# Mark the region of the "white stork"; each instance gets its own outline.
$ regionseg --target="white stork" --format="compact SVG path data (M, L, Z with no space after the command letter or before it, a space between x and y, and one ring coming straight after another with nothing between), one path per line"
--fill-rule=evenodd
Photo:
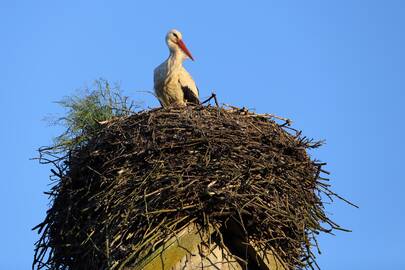
M182 40L182 34L177 30L173 29L168 32L166 36L166 42L170 52L168 59L158 66L154 71L154 87L155 93L160 103L164 108L172 105L177 106L184 106L189 103L195 104L199 104L199 92L194 81L190 75L182 65L183 61L189 58L194 61L194 59Z

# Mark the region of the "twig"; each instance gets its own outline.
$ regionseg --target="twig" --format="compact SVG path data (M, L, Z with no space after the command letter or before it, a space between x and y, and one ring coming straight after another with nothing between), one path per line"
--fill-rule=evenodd
M217 107L219 107L219 105L216 94L214 93L216 92L212 92L211 96L200 104L204 104L208 102L212 99L214 99L214 101Z

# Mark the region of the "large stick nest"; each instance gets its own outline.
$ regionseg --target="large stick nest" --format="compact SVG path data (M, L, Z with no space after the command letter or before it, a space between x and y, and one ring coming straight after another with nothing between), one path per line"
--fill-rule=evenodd
M218 228L231 218L237 221L250 241L257 243L259 249L265 251L274 250L290 269L313 268L316 264L312 246L317 246L315 236L320 232L328 232L339 227L326 216L321 199L322 194L329 196L336 195L328 189L327 179L320 177L322 164L311 159L306 150L318 147L320 143L309 140L281 120L276 121L272 116L254 114L244 109L200 107L160 109L136 113L128 117L118 118L102 124L100 130L89 139L64 155L55 155L56 150L51 147L40 149L42 163L53 163L56 169L52 170L55 183L50 192L52 204L43 223L36 227L42 236L36 245L34 269L118 269L135 263L191 222L197 223L204 229L211 225Z

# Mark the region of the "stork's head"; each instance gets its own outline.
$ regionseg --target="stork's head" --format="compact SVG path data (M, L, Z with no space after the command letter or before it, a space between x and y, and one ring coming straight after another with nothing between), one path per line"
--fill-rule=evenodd
M184 55L184 59L188 57L192 60L194 61L194 60L191 54L184 43L182 39L182 35L178 30L174 29L172 29L167 33L166 38L166 42L169 48L172 53L180 53Z

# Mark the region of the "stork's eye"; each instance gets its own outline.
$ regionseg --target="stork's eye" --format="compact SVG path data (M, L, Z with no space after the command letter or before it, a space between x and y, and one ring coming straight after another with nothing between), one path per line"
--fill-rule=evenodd
M172 34L178 39L178 35L175 33Z

